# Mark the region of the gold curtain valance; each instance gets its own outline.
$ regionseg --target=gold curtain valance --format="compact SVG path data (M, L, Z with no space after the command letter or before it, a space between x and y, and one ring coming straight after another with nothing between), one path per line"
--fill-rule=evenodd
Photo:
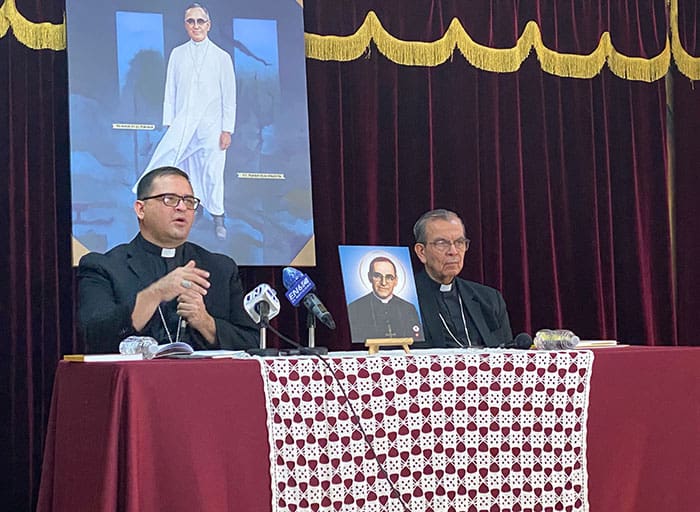
M587 79L597 75L606 63L615 75L625 79L649 82L662 78L668 71L672 57L679 71L691 80L700 80L700 57L693 57L682 46L678 32L678 0L670 0L670 28L664 49L657 55L650 58L631 57L619 53L613 45L608 31L602 34L597 47L591 54L583 55L557 52L545 47L539 27L534 21L529 21L514 47L503 49L492 48L476 43L468 34L458 19L454 18L441 38L433 42L407 41L398 39L386 31L375 13L371 10L355 33L347 36L305 34L306 56L310 59L328 61L350 61L363 56L373 41L379 52L392 62L409 66L436 66L442 64L454 54L456 48L473 67L487 71L503 73L516 71L534 49L543 71L556 76ZM33 49L62 50L66 48L65 21L60 24L30 22L19 13L13 0L5 0L0 10L0 37L4 37L10 28L18 41Z
M37 50L47 49L56 51L66 49L65 13L63 23L59 24L55 24L48 22L35 23L28 20L18 11L14 0L5 0L3 4L0 8L0 37L4 37L7 33L10 27L16 39L27 47Z
M650 58L631 57L619 53L613 45L609 32L604 32L601 36L597 47L592 53L585 55L562 53L549 49L544 45L539 27L534 21L529 21L514 47L505 49L492 48L478 44L470 37L459 20L454 17L442 38L432 42L408 41L397 39L385 30L375 13L370 11L362 24L355 33L347 36L325 36L307 33L305 37L307 58L321 60L347 61L357 59L368 50L372 40L379 52L391 61L401 65L422 66L436 66L443 63L452 56L456 47L471 65L482 70L503 73L517 71L531 51L535 51L543 71L557 76L586 79L597 75L606 63L614 74L625 79L649 82L662 78L668 71L672 56L680 72L691 80L700 79L700 57L693 57L682 46L678 32L678 0L670 0L670 33L667 37L664 49L657 55Z

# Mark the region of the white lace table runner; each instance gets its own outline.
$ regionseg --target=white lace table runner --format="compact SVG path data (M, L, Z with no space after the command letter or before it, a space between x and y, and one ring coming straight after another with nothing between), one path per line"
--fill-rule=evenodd
M494 351L453 355L425 355L398 357L363 357L328 359L356 411L371 446L365 441L337 381L318 358L277 358L260 360L267 405L273 511L462 511L522 511L543 510L588 511L587 476L585 450L589 386L593 357L592 352ZM389 476L383 478L379 462ZM391 490L390 480L400 496Z

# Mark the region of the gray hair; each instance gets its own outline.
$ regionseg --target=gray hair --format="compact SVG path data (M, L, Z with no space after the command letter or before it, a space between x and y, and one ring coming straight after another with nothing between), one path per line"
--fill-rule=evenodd
M184 12L187 13L188 10L195 8L199 8L203 10L209 20L211 20L210 14L209 13L206 7L199 3L192 3L186 8Z
M428 223L433 220L445 220L447 221L458 220L462 226L464 232L464 224L462 220L455 212L445 209L434 209L423 214L415 223L413 229L414 238L417 243L426 243L426 227Z

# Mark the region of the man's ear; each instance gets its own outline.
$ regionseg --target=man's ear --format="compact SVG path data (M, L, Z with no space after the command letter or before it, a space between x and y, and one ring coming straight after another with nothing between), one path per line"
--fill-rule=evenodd
M145 204L143 201L137 200L136 200L134 204L134 210L139 221L143 220L144 214L144 208Z
M416 243L414 246L414 251L421 262L424 263L426 262L425 251L425 245L421 243Z

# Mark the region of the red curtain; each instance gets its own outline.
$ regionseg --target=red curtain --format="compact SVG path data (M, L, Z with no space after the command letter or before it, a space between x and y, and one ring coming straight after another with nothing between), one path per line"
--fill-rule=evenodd
M339 326L335 334L319 327L318 342L334 349L349 349L349 331L341 288L337 248L339 244L411 244L414 219L430 207L448 207L463 215L472 244L463 275L503 290L515 332L546 327L567 327L588 338L612 338L638 344L697 344L692 335L696 283L700 284L695 255L700 251L695 171L700 103L690 81L679 74L674 77L676 168L674 193L667 170L666 89L664 81L636 82L617 77L606 67L590 81L544 74L534 53L528 57L517 72L500 74L475 69L459 54L436 68L395 65L372 47L365 57L346 63L307 60L317 268L308 270ZM36 493L53 376L61 354L79 351L73 329L74 276L70 264L70 184L67 131L66 53L30 49L17 41L11 31L0 38L1 84L0 150L8 183L0 189L0 238L6 245L0 256L0 319L7 335L0 352L2 417L1 460L6 461L1 501L8 510L31 510ZM389 33L403 40L436 41L456 16L476 43L497 48L513 47L529 19L537 22L546 46L558 52L586 54L593 51L606 30L617 50L624 55L649 58L663 51L668 30L665 1L585 2L450 1L305 1L306 31L317 34L351 35L373 9ZM57 0L16 0L18 10L31 21L62 22L64 3ZM687 51L697 54L697 13L690 6L678 14ZM245 287L266 281L282 290L280 268L244 268ZM300 312L286 308L274 323L286 334L304 337Z
M458 55L438 67L410 67L393 64L371 47L368 57L345 63L308 61L313 179L317 231L321 257L314 277L324 290L337 289L338 263L335 244L412 244L411 225L422 212L433 207L447 207L463 215L472 244L463 275L502 289L508 304L514 331L530 331L545 327L567 327L587 338L617 338L627 343L676 344L674 303L672 296L669 205L667 192L665 82L641 83L618 78L607 69L591 80L563 78L545 74L532 54L516 73L500 74L476 70ZM562 6L535 2L434 2L401 10L399 2L353 2L335 6L331 13L326 2L305 5L307 32L349 35L361 24L368 9L374 9L386 30L399 39L433 41L441 36L454 16L476 42L492 47L513 48L528 19L538 21L545 45L559 52L586 54L595 50L603 31L610 31L618 52L637 57L655 56L664 49L667 26L664 2L634 2L624 8L591 1ZM343 311L342 297L333 298L334 311Z
M38 488L43 445L55 369L61 354L72 351L73 280L70 250L70 177L68 165L67 73L66 52L36 51L18 42L10 30L0 41L0 158L3 181L0 187L0 243L0 321L4 338L0 344L0 458L2 465L0 500L3 510L32 510ZM18 2L17 7L29 21L62 23L64 4L56 1Z
M673 120L675 157L675 175L674 198L676 225L675 247L678 302L678 338L684 344L700 345L700 341L695 333L695 321L700 310L700 264L700 201L698 197L700 190L700 145L697 138L700 133L700 88L679 73L673 73L673 100L671 114ZM679 6L679 37L683 46L691 56L700 57L700 5L696 2L682 2Z

